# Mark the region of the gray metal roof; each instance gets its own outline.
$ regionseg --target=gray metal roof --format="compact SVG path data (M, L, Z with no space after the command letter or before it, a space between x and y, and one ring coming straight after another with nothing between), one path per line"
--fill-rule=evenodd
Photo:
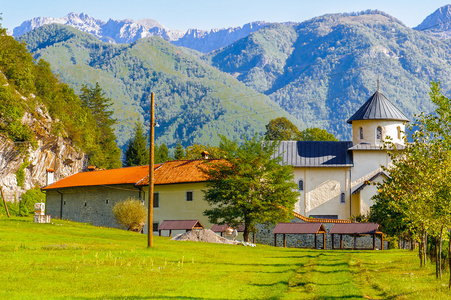
M282 163L296 167L347 167L353 165L352 152L347 150L354 145L349 141L342 142L322 141L281 141L281 142L274 156L282 158Z
M375 119L396 120L404 121L409 122L408 118L391 103L383 94L378 91L376 91L359 109L346 123L351 123L357 120L371 120Z
M319 223L278 223L274 229L272 234L279 234L283 233L288 234L313 234L326 232L325 228L324 228L323 224L318 222Z

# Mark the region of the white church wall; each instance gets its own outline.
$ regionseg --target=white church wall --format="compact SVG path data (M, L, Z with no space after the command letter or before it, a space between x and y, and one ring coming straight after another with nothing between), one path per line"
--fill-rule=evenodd
M300 192L299 200L295 206L295 211L308 217L313 215L318 216L338 216L338 218L345 218L349 217L349 201L350 197L349 176L349 168L342 167L326 168L295 168L295 179L297 184L302 179L304 183L304 190ZM345 202L341 204L341 194L344 193L344 198Z
M405 130L405 126L402 122L393 120L356 120L352 122L353 132L353 141L354 145L361 143L369 143L373 145L383 145L383 138L384 139L389 136L393 142L404 145L404 140L402 139ZM382 127L382 139L377 139L377 127ZM363 134L363 139L360 138L360 128L362 128Z
M386 166L390 163L390 159L388 155L385 151L381 150L353 150L353 159L354 165L351 170L351 174L352 186L353 187L369 179L382 170L380 166Z

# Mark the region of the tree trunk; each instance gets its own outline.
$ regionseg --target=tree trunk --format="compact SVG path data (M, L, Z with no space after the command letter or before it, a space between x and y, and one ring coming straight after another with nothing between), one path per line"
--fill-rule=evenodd
M245 242L249 242L250 240L249 238L250 234L249 225L247 224L245 224L245 226L243 234L243 239Z
M449 248L448 255L449 262L450 274L449 285L449 289L451 289L451 229L448 229L449 235L450 235L449 240L449 246L448 250Z
M427 233L425 230L424 235L424 241L423 252L424 250L423 257L423 264L424 268L426 266L427 258L427 244L428 246L427 237Z
M441 280L442 276L442 245L443 239L442 235L443 231L443 227L442 227L440 232L439 243L439 277Z
M423 249L423 237L421 237L418 249L419 251L418 253L420 261L420 267L424 266L423 265L423 258L422 256L423 252L422 247Z
M439 264L438 253L438 237L434 237L433 242L434 240L434 251L435 259L436 275L437 280L439 277L439 267L438 262Z

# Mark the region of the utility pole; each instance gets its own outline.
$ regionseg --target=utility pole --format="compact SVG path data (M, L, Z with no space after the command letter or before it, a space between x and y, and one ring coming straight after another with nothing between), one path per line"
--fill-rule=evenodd
M154 127L155 123L154 112L154 94L152 91L151 95L150 108L150 113L149 138L150 142L149 149L149 186L148 207L148 248L153 247L153 201L154 179Z
M10 218L10 216L6 201L6 200L3 193L2 187L0 186L1 197L2 197L4 203L5 209L7 213L8 218Z

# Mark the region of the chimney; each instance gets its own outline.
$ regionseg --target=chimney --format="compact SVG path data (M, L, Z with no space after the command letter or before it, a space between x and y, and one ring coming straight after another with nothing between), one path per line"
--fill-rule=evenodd
M208 159L209 157L209 153L206 151L204 151L200 154L202 155L202 159Z
M52 168L47 168L46 171L46 186L50 185L54 183L54 169Z

